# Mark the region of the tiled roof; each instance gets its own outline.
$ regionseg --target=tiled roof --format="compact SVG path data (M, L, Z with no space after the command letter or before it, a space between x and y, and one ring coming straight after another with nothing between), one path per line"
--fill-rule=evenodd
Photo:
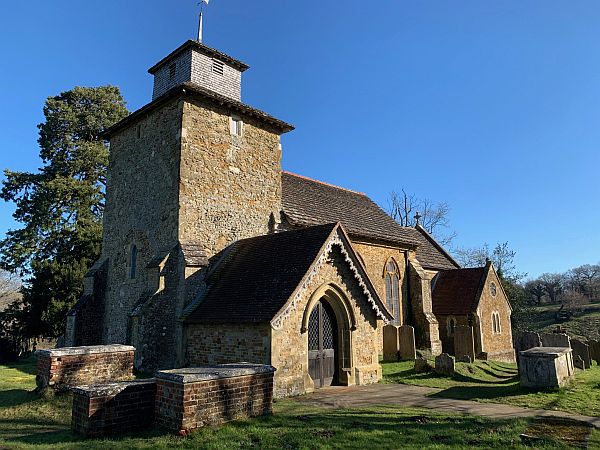
M395 221L381 208L366 195L286 172L282 176L282 200L283 210L290 223L295 226L309 226L326 223L341 222L348 233L351 235L381 240L413 246L418 245L417 252L417 258L424 268L441 269L450 269L458 267L444 251L439 249L434 240L414 228L401 226Z
M486 276L486 267L479 268L471 268L448 270L440 271L434 280L434 286L432 294L433 310L434 314L439 315L468 315L476 309L479 299L480 288Z
M288 300L307 272L337 224L323 225L242 240L235 243L219 267L209 276L207 293L200 301L197 306L184 320L188 323L261 323L270 322Z
M417 225L416 229L418 233L420 242L417 251L417 259L422 266L427 269L434 269L438 270L443 269L447 270L460 268L460 266L432 236L425 230L421 227Z

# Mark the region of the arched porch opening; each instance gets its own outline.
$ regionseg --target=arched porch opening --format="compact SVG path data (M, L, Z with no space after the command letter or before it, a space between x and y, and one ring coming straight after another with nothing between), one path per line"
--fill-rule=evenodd
M353 373L352 333L356 328L356 318L350 302L343 290L334 284L324 284L314 292L308 303L303 316L301 332L306 335L305 344L308 348L306 365L310 378L314 384L315 388L323 387L329 385L349 385L354 384L351 378Z

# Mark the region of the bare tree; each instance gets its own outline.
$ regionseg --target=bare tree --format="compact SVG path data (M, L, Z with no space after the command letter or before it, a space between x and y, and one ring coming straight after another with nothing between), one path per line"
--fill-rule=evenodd
M4 310L12 303L19 298L19 295L21 284L17 277L5 271L0 271L0 311Z
M430 234L442 245L449 245L456 236L456 233L450 228L449 215L451 209L448 203L444 202L437 203L427 199L420 199L413 194L408 193L403 188L400 193L394 191L390 193L389 204L389 213L393 219L397 221L401 226L410 227L414 227L418 224Z
M510 248L508 242L498 243L492 251L487 243L480 247L456 249L454 252L457 260L462 267L480 267L486 264L489 259L492 262L499 275L508 279L509 278L516 282L523 278L525 274L517 272L514 260L516 252Z
M543 273L539 278L544 287L544 288L550 299L551 303L559 303L559 296L563 290L564 274L556 273Z
M572 269L565 275L570 288L580 293L585 295L590 299L594 299L598 294L598 290L600 283L600 264L593 265L587 264Z
M530 280L525 283L525 291L534 299L535 303L540 304L543 298L546 294L546 291L543 283L538 279L533 279L535 280Z

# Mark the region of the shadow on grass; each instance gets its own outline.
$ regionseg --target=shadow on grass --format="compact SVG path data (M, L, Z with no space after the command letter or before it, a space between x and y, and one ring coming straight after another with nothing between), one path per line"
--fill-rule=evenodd
M36 363L36 359L34 356L30 356L25 359L20 360L16 362L4 364L6 368L17 370L25 374L30 375L36 375L37 369Z
M4 390L0 392L0 408L5 407L13 407L25 404L39 399L39 397L34 391L30 391L22 389L14 389L10 390Z
M448 398L464 400L485 399L492 399L529 394L531 392L523 388L517 384L501 384L496 381L495 386L461 386L451 387L430 395L429 397Z

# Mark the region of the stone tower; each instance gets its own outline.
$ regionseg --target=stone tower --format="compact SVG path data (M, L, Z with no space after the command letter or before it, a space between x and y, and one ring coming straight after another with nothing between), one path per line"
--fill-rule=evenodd
M153 101L105 132L110 150L102 255L86 276L84 296L69 314L66 338L68 345L84 345L102 343L130 343L137 347L136 366L146 369L171 367L184 363L181 326L178 320L185 308L202 291L205 272L211 261L226 256L226 248L236 240L272 232L279 221L281 210L281 134L293 130L292 126L241 102L241 78L248 65L198 42L188 41L149 70L154 77Z

